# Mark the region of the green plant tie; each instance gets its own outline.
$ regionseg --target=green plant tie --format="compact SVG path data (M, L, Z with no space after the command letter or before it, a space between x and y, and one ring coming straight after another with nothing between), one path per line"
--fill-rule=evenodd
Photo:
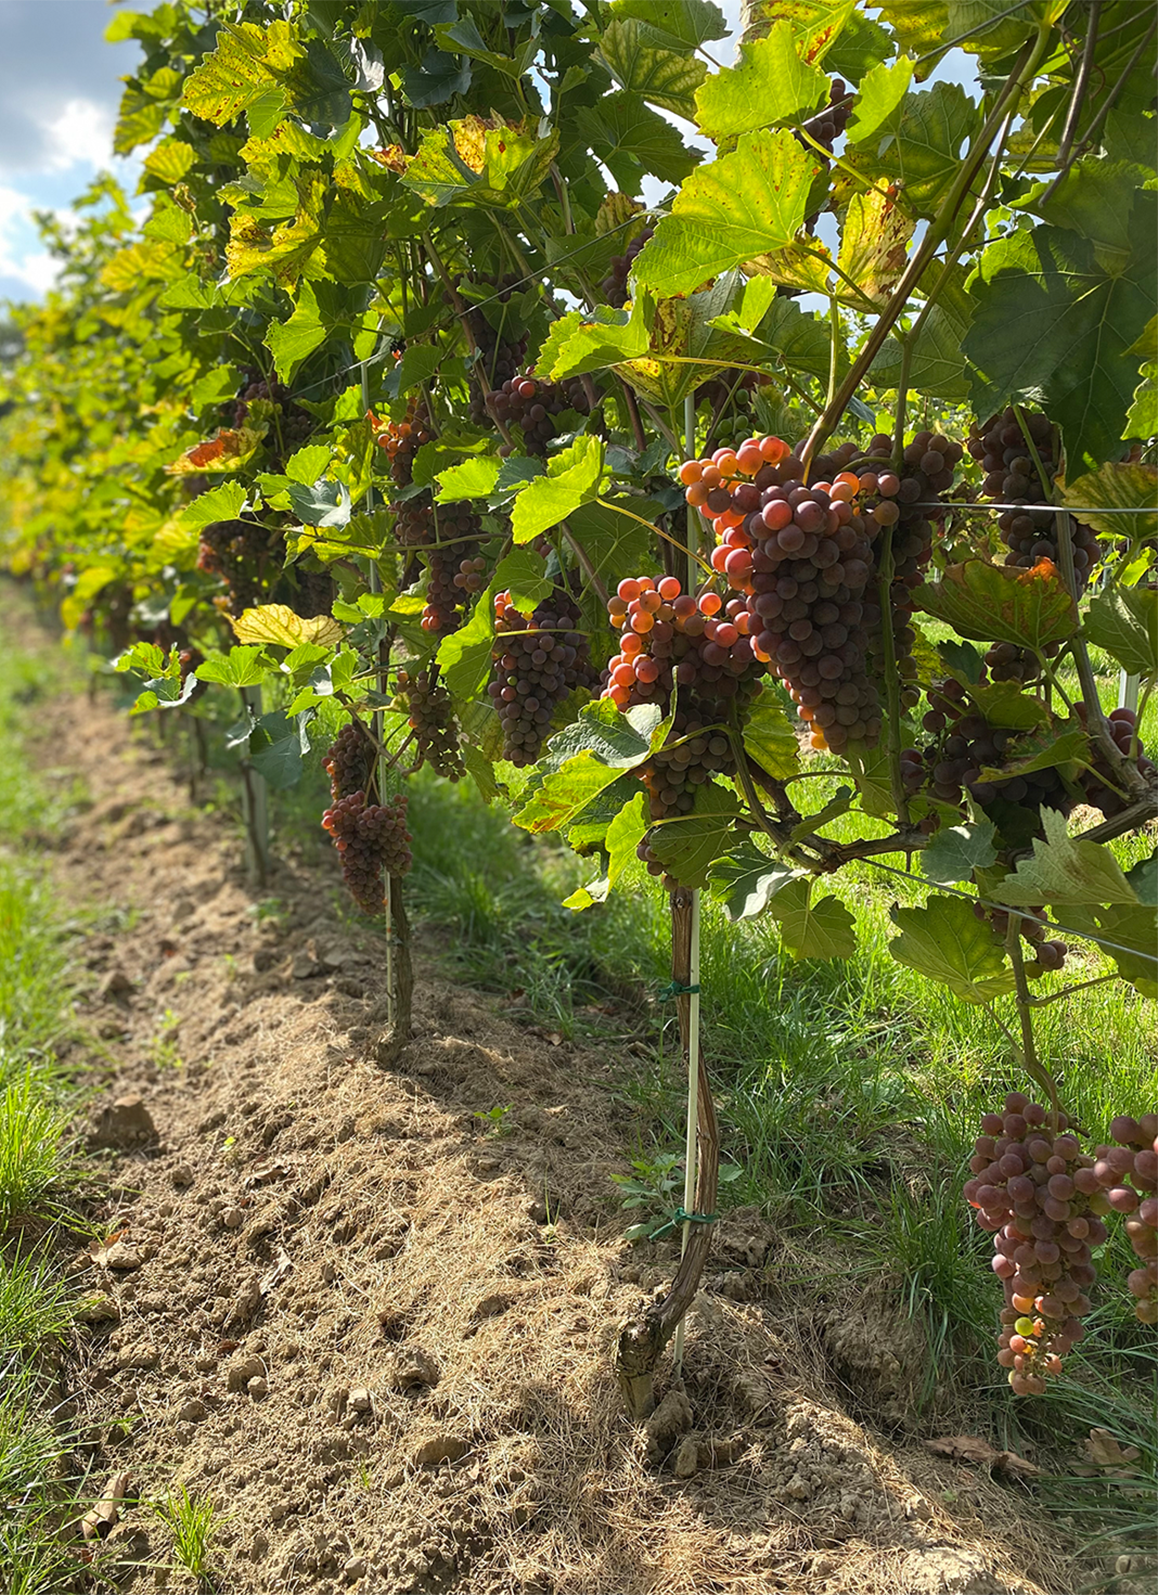
M669 984L660 989L658 996L658 1002L663 1003L681 995L697 994L701 990L699 985L688 985L673 979Z
M719 1213L704 1214L687 1211L680 1205L675 1210L671 1218L661 1226L650 1234L649 1239L653 1241L660 1240L686 1223L709 1225L717 1221L719 1217Z

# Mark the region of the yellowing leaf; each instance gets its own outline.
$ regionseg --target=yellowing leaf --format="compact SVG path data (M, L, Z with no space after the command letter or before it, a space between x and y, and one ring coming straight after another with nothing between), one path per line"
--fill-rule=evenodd
M328 616L300 617L287 605L269 604L245 610L232 624L235 635L242 644L271 644L292 649L304 643L333 646L341 642L344 634L340 624Z

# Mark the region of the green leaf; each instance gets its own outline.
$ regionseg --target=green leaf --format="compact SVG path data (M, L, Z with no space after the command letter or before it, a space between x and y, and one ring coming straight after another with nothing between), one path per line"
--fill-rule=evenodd
M604 446L601 439L583 434L571 445L551 458L548 468L548 475L536 478L516 496L511 514L512 535L516 544L524 544L557 525L581 505L594 499L598 494L604 466Z
M402 85L409 104L417 110L448 102L456 95L466 94L472 83L473 68L470 57L448 54L432 47L424 55L420 65L403 65L401 71Z
M292 481L302 485L311 486L322 476L331 458L331 449L326 444L312 444L297 450L287 461L285 467L285 475Z
M1017 737L1015 744L1010 746L1000 767L982 767L982 778L987 781L1001 781L1045 769L1085 763L1088 758L1088 737L1082 726L1076 722L1065 722Z
M799 744L796 731L775 691L767 686L761 688L753 702L743 728L743 743L748 756L769 775L778 780L786 780L800 771Z
M972 823L943 828L934 834L920 856L921 871L928 880L941 885L971 880L974 869L987 868L997 861L996 828L987 818Z
M304 711L296 716L297 727L288 729L285 717L279 714L263 716L250 739L249 762L273 790L283 790L293 787L301 780L303 755L309 751L310 744L306 730L310 712ZM278 730L285 731L283 735L274 735Z
M654 31L665 34L673 46L682 46L692 51L706 41L726 38L730 26L720 8L708 0L613 0L610 9L614 17L633 18L645 23Z
M262 646L234 646L226 654L212 652L198 665L195 673L201 681L241 688L260 685L276 670L275 662Z
M728 852L735 836L734 821L741 812L739 802L733 792L713 782L707 782L696 788L695 810L686 817L658 824L651 832L649 845L669 873L687 887L700 888L707 885L709 867Z
M732 923L759 915L768 907L776 893L804 873L800 870L768 856L753 844L749 844L716 861L709 871L709 886L713 897L720 901L727 917Z
M1008 642L1038 650L1071 637L1078 629L1078 617L1073 601L1052 564L1046 560L1029 569L991 565L977 558L947 568L939 582L922 584L913 594L915 606L950 624L959 635L986 641Z
M1139 860L1126 874L1126 878L1141 903L1149 907L1158 907L1158 849L1147 859Z
M1105 267L1092 240L1049 225L1012 233L983 250L970 287L976 311L963 347L976 370L973 387L979 401L994 409L1012 398L1040 405L1061 428L1072 473L1092 469L1117 453L1137 382L1138 362L1128 351L1153 314L1154 195L1139 194L1131 220L1132 254Z
M816 958L825 961L853 956L857 945L852 914L836 896L828 895L813 903L811 899L811 879L800 878L787 884L772 897L768 911L779 924L782 941L795 958Z
M963 145L980 127L980 111L958 84L941 82L926 90L910 90L869 136L848 150L844 159L872 182L882 181L899 185L898 202L922 217L933 217L960 169Z
M197 160L196 151L184 139L168 138L155 145L144 161L145 170L153 177L169 186L174 185L182 180Z
M576 129L596 157L608 167L623 193L637 194L647 176L675 185L683 181L702 158L699 152L688 148L672 123L650 108L638 94L623 90L602 96L596 106L582 108L576 118Z
M1011 730L1028 730L1049 724L1050 718L1049 711L1040 700L1026 693L1019 682L1005 681L982 686L973 686L970 695L974 704L990 726Z
M968 367L961 346L971 324L974 303L965 292L952 286L944 290L924 317L912 347L908 380L913 388L930 396L952 400L968 399L970 390ZM889 337L872 364L870 371L873 382L882 387L896 387L901 377L902 347L898 337Z
M1083 512L1079 517L1104 536L1135 541L1154 537L1158 532L1158 466L1141 462L1110 462L1062 487L1060 496L1063 503ZM1098 514L1097 510L1117 508L1138 512L1128 515Z
M948 26L948 11L947 0L884 0L878 8L881 20L891 28L900 50L919 59L928 56L932 58L918 69L917 77L924 77L934 70L939 52L944 48L944 41L951 37Z
M744 134L734 151L692 173L674 199L670 215L660 220L654 235L637 258L633 274L638 285L651 288L660 297L692 292L708 279L790 243L804 222L813 180L819 169L817 161L805 153L789 131Z
M401 181L433 206L464 205L502 208L528 201L546 177L559 145L559 133L552 131L544 138L510 127L490 128L476 117L452 120L447 125L422 131L417 153L409 160Z
M270 324L264 341L273 356L278 377L285 383L291 382L302 364L325 340L328 330L320 313L317 295L312 285L307 281L300 284L297 302L289 318L283 323L274 322Z
M437 658L444 684L453 697L460 700L472 699L480 691L489 672L494 631L494 597L497 590L493 583L478 599L469 621L458 631L444 637L438 647Z
M539 769L545 773L557 772L569 761L588 751L603 764L619 772L632 769L648 757L657 744L656 735L663 723L658 705L642 705L625 715L610 700L598 699L583 706L577 718L554 734L549 741L546 753L539 763Z
M525 69L526 45L520 49L519 58L496 52L488 48L474 20L466 15L455 22L436 26L435 37L440 48L449 55L464 55L484 62L498 72L514 78L520 77ZM528 41L533 51L536 41Z
M1136 193L1153 174L1131 163L1110 161L1101 156L1092 155L1079 160L1064 175L1055 189L1053 177L1035 186L1016 204L1016 208L1027 210L1054 226L1068 229L1111 251L1131 252L1130 218Z
M637 863L637 849L649 826L644 795L641 790L626 804L608 827L604 844L608 854L608 887L612 888L625 870Z
M588 749L570 759L557 770L548 774L523 807L514 817L514 823L535 834L566 829L601 792L619 778L622 769L605 764Z
M667 47L663 36L635 18L615 18L601 34L598 56L622 88L634 92L649 102L693 121L695 113L694 93L706 76L706 65L689 50L678 51Z
M883 305L896 287L908 263L908 246L915 228L914 216L882 188L874 187L852 196L847 205L842 226L838 266L872 304ZM963 386L964 362L959 359Z
M1007 966L1004 951L987 924L975 916L970 901L959 897L931 897L925 907L903 908L894 905L889 916L902 933L888 944L892 958L943 984L962 1000L979 1005L1014 990L1014 971Z
M616 584L624 571L643 571L651 564L655 536L649 525L641 525L637 517L652 524L662 511L662 507L656 500L617 495L600 502L589 502L568 515L568 526L589 559L596 574L612 585Z
M649 294L637 294L629 313L601 305L590 315L580 311L569 312L555 322L539 353L536 370L555 380L598 370L646 355L649 347L656 306Z
M767 36L741 44L738 65L723 69L707 79L696 93L696 119L702 131L715 141L770 125L802 121L828 99L829 79L798 52L795 31L790 21L774 22Z
M402 356L385 378L382 385L384 394L392 403L430 380L437 371L445 352L437 346L426 344L414 344L408 346Z
M948 0L948 37L955 38L963 34L962 49L985 56L1016 49L1031 35L1035 24L1033 12L1042 8L1029 6L1011 8L1007 0Z
M1084 633L1090 641L1103 648L1129 673L1152 679L1158 677L1158 591L1151 587L1130 589L1114 587L1099 591L1091 601L1085 618Z
M1033 857L1020 861L1014 874L1007 876L992 889L1000 902L1018 906L1053 905L1083 907L1092 904L1119 904L1133 906L1139 901L1108 846L1069 837L1065 816L1047 807L1040 812L1047 839L1033 841Z
M859 85L852 116L847 129L847 144L854 146L867 140L881 128L897 110L910 87L914 64L911 58L903 56L890 64L881 62L868 71Z
M437 502L444 503L488 498L494 489L503 463L498 458L484 456L469 459L440 472L437 477L438 487L435 497Z
M554 584L545 574L546 562L542 555L530 549L515 549L503 558L495 569L493 581L496 590L509 590L513 606L525 615L531 615L538 604L549 596L554 589Z
M237 519L247 500L246 490L239 482L225 482L202 493L184 508L177 517L177 525L184 531L195 531L216 521Z
M857 7L848 14L843 26L823 57L825 69L854 84L861 85L873 67L884 64L896 49L890 34L874 20L868 17Z
M1110 942L1116 944L1103 949L1116 963L1119 972L1141 995L1152 1000L1158 999L1158 961L1155 951L1158 946L1158 914L1153 906L1133 905L1118 905L1101 910L1094 916L1099 932Z

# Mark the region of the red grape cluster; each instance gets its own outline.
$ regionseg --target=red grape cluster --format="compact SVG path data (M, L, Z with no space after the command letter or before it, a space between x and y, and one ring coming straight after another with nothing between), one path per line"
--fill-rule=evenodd
M357 906L369 915L381 912L384 900L384 875L394 878L407 874L411 866L410 836L406 829L407 797L401 794L382 805L368 805L363 790L337 800L323 815L322 826L331 836L340 853L343 876Z
M676 713L665 743L635 772L648 791L650 820L657 822L693 811L696 789L717 774L735 775L736 765L727 726L734 710L744 711L766 667L755 655L749 638L741 633L717 592L707 589L697 597L683 592L680 580L672 575L656 580L645 576L623 580L608 604L609 619L621 632L619 653L610 659L602 696L623 709L640 703L657 702L666 715L677 687ZM664 870L645 838L637 852L654 875Z
M230 407L230 421L235 428L242 428L248 416L250 404L264 400L278 407L274 430L275 439L279 439L285 451L295 449L307 440L316 426L315 417L291 401L289 388L279 382L269 382L254 366L246 369L247 383Z
M854 106L854 96L841 78L834 78L831 83L828 104L802 125L804 129L815 140L831 152L837 138L843 134L851 117Z
M788 686L802 720L811 728L813 746L842 751L850 740L874 740L881 730L877 692L866 671L865 593L873 574L873 543L882 526L895 523L898 511L888 495L899 487L899 478L885 478L885 496L866 514L854 502L863 491L861 480L850 471L806 487L802 462L780 438L749 438L737 450L719 449L710 459L686 461L679 471L688 503L712 519L719 542L710 562L740 597L726 605L728 621L747 642L755 659L768 664ZM877 494L881 480L873 473L870 489Z
M601 288L607 303L615 308L624 308L628 299L628 280L635 259L654 233L654 226L648 225L628 243L622 255L612 256L608 275L602 281Z
M1113 776L1100 749L1092 745L1091 769L1082 776L1083 794L1087 802L1100 809L1107 818L1117 815L1128 806L1129 800L1115 785ZM1137 733L1137 713L1127 708L1119 708L1110 712L1108 719L1111 734L1119 750L1124 756L1133 758L1139 771L1144 774L1154 771L1154 763L1145 753ZM1086 719L1086 705L1080 701L1076 706L1077 715L1084 723Z
M1081 1319L1091 1310L1087 1292L1096 1279L1091 1250L1105 1242L1108 1233L1099 1215L1111 1211L1094 1159L1083 1154L1062 1113L1054 1124L1044 1108L1016 1092L1006 1097L1003 1114L985 1114L964 1191L982 1227L994 1234L993 1270L1003 1282L1005 1299L999 1335L998 1363L1009 1371L1009 1383L1016 1394L1043 1394L1047 1378L1060 1372L1064 1356L1085 1334Z
M1109 1131L1119 1146L1098 1146L1093 1170L1111 1208L1125 1217L1126 1235L1141 1266L1130 1273L1126 1284L1135 1301L1135 1314L1144 1324L1158 1324L1158 1194L1158 1113L1149 1113L1136 1120L1125 1116L1114 1119Z
M971 429L968 444L970 453L986 472L981 495L995 502L1021 506L1049 504L1058 466L1056 432L1047 415L1036 411L1023 411L1025 426L1043 469L1039 471L1014 408L1010 407ZM1058 552L1055 516L1049 509L1018 508L1001 511L997 521L1007 548L1006 565L1029 568L1043 558L1057 563ZM1097 538L1090 526L1075 522L1073 533L1075 569L1079 586L1083 590L1100 555Z
M471 596L484 583L473 584L486 563L475 558L478 541L483 534L479 517L469 500L437 507L428 491L390 506L396 514L395 535L400 545L426 550L425 559L428 575L427 602L421 617L422 630L438 637L458 629Z
M293 608L301 618L311 618L330 615L335 595L335 584L329 572L324 570L309 570L298 564L294 569L296 591Z
M342 727L323 760L323 768L330 777L332 800L336 802L366 788L374 768L375 756L374 745L359 721L351 720Z
M548 732L553 711L572 689L592 686L597 678L589 662L588 637L578 629L582 618L573 597L558 586L528 617L513 605L509 590L495 596L495 640L492 651L493 668L488 692L499 715L504 733L503 757L520 767L534 763Z
M465 315L477 353L471 375L471 420L478 426L487 422L486 395L520 372L526 355L527 335L518 331L513 313L506 308L521 281L516 275L508 274L500 280L479 277L472 286L481 292L487 304L468 304ZM460 297L464 298L462 278L455 283Z
M434 436L432 422L424 400L411 399L405 419L397 424L391 420L380 426L371 416L371 422L377 433L377 445L386 451L389 462L390 477L400 487L411 486L414 458L419 449Z
M1048 939L1046 925L1035 920L1018 915L1018 935L1034 950L1035 962L1026 966L1027 973L1053 972L1062 969L1069 949L1065 943L1057 939ZM972 908L976 918L988 921L996 938L1004 944L1010 917L1008 913L999 909L989 909L981 903L975 903ZM1028 913L1044 919L1045 905L1029 908Z
M488 403L495 418L505 427L517 426L521 430L525 452L545 459L550 441L557 435L556 417L570 409L586 415L590 408L586 391L579 378L556 383L535 377L528 371L507 380L488 396ZM504 444L499 450L500 456L511 454L511 446Z
M235 617L261 602L269 586L280 573L284 558L284 538L280 530L268 528L257 522L237 519L214 522L201 528L197 567L202 572L220 577L226 586L228 595L215 602L219 608Z
M458 781L465 773L459 746L459 733L451 698L442 682L425 670L413 675L403 670L398 672L397 683L401 700L400 705L408 715L418 748L418 762L428 764L440 775L453 782Z

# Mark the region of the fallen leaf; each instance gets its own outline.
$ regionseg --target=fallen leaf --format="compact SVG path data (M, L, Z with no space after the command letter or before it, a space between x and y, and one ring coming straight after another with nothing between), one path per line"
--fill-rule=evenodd
M263 1276L260 1282L260 1291L263 1296L268 1294L292 1271L293 1263L284 1248L279 1248L277 1257L274 1263Z
M128 1469L114 1474L109 1478L101 1498L81 1520L82 1533L86 1540L105 1539L117 1523L119 1516L119 1505L127 1493L130 1476Z
M925 1442L926 1447L935 1453L944 1455L953 1460L977 1466L986 1466L992 1471L1003 1471L1016 1476L1029 1477L1039 1475L1041 1470L1035 1465L1011 1451L998 1451L980 1437L967 1435L943 1437Z
M1088 1438L1083 1444L1083 1450L1088 1459L1101 1468L1117 1472L1125 1469L1140 1458L1141 1450L1135 1446L1124 1447L1107 1429L1096 1427L1091 1430Z

